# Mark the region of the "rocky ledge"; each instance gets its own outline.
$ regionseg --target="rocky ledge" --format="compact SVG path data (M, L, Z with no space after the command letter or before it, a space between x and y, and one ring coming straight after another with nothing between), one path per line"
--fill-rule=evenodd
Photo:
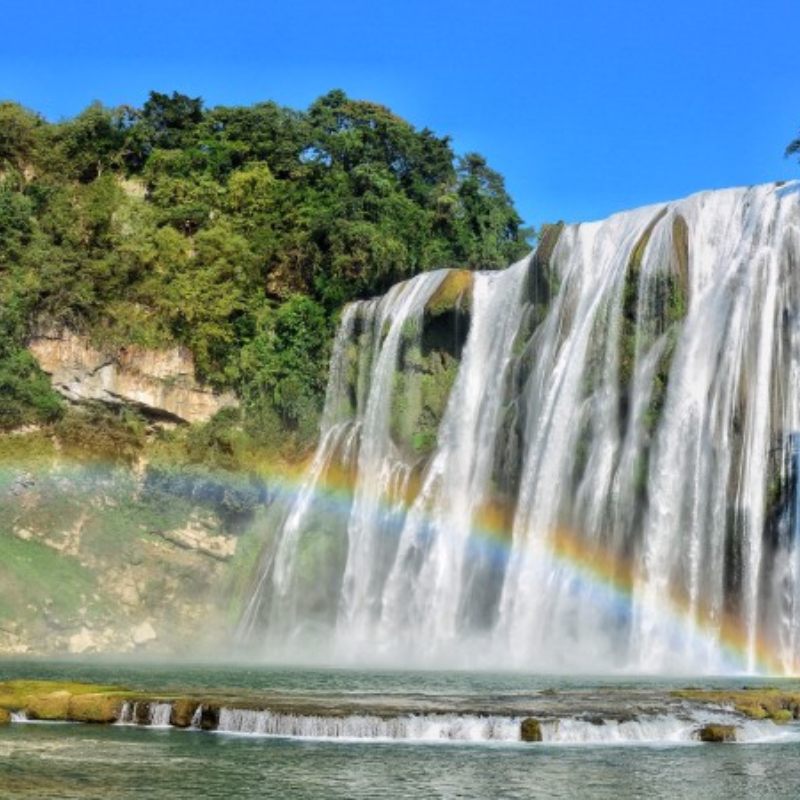
M85 337L65 329L41 331L29 341L28 348L44 372L50 375L54 389L73 402L98 401L115 405L127 405L137 408L146 414L168 420L193 423L206 421L223 408L234 406L238 403L232 393L219 394L196 381L194 360L189 349L178 347L161 350L149 349L134 345L112 348L101 348L94 345Z
M485 738L521 743L603 741L605 737L593 735L576 738L577 726L595 730L609 728L608 742L644 740L633 728L625 735L624 726L649 725L668 716L682 728L680 738L706 743L725 743L746 740L746 730L755 718L770 727L789 720L777 713L769 719L762 718L751 703L743 711L731 706L731 696L720 705L719 693L670 692L645 695L607 692L601 696L575 693L564 699L559 692L535 692L523 700L516 695L511 704L499 697L460 704L452 697L440 699L418 695L382 697L349 695L345 697L293 693L197 690L159 693L136 691L125 687L69 682L12 680L0 683L0 724L24 720L133 725L287 736L373 736L399 738L430 738L432 730L438 731L438 737L475 740L475 734L464 735L465 728L481 729ZM765 704L789 711L792 720L800 715L797 693L768 690ZM677 731L674 725L667 730L667 740L674 740ZM724 711L725 719L712 719ZM748 690L727 695L751 694ZM629 710L620 714L620 705Z

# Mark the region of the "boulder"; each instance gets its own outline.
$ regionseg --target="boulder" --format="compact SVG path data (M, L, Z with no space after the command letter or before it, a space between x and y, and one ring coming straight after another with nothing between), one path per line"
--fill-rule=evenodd
M219 718L220 714L219 707L208 705L202 705L201 712L200 726L202 730L216 730L219 724Z
M170 718L170 724L175 727L182 728L186 728L190 726L196 710L198 706L197 702L186 699L178 699L173 703Z
M695 733L695 737L701 741L711 743L734 742L737 740L736 731L736 726L727 724L723 724L709 723L698 729Z
M520 724L520 739L524 742L539 742L543 741L541 722L534 718L523 718Z

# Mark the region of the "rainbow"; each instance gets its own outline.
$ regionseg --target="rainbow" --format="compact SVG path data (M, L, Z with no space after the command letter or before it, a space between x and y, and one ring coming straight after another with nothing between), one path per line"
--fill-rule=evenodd
M751 642L738 619L732 615L715 615L709 609L693 605L685 594L674 588L663 600L658 614L665 630L672 631L677 638L687 636L702 637L719 652L730 672L747 672L754 659L756 672L768 676L784 676L800 673L797 663L788 667L778 656L772 643L764 635ZM637 586L641 585L637 565L623 560L596 542L587 543L578 532L563 527L549 532L544 539L546 555L556 567L567 571L581 588L601 598L611 612L628 619L633 613ZM504 561L510 558L513 544L512 515L504 503L487 503L476 515L469 544L474 553ZM347 516L352 504L355 486L353 472L329 463L314 488L314 498L329 513ZM293 465L283 464L279 470L260 465L256 473L258 480L266 484L272 498L288 504L297 496L307 477L309 465L308 461ZM51 459L11 462L4 458L0 468L0 490L7 490L21 472L49 470ZM60 466L59 474L76 482L83 480L91 484L92 476L111 466L98 464L88 467L85 463L74 461ZM387 509L396 512L398 527L421 487L419 477L409 481L404 497L387 502ZM253 476L219 473L219 481L232 487L252 486ZM397 531L387 531L388 535L398 535Z

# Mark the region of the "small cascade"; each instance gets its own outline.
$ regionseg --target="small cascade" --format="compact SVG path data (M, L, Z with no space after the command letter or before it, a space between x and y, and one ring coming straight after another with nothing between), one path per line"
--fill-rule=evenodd
M116 725L142 725L154 727L169 727L172 713L172 704L167 702L131 701L127 701L122 705Z
M339 739L402 740L431 741L519 741L519 720L503 717L468 717L456 715L406 715L387 719L369 714L339 717L291 714L224 708L220 710L218 732L287 737Z
M149 711L149 725L153 727L170 727L170 718L172 710L172 703L151 703Z
M665 715L622 721L610 719L600 719L562 718L542 725L542 741L547 744L574 745L657 744L696 742L700 740L700 732L705 725L729 726L732 730L733 741L741 743L754 743L780 740L800 741L800 731L794 728L786 728L767 721L744 720L723 713L685 717Z
M240 628L241 641L275 658L539 670L798 674L800 670L800 509L797 486L800 433L800 183L710 192L613 216L602 222L546 228L532 257L498 273L437 272L418 276L378 298L347 307L335 343L319 448L284 522L268 541Z
M410 714L387 718L366 714L339 716L300 715L262 710L221 708L216 730L221 733L273 737L348 740L487 743L517 743L523 741L521 734L524 717L445 714ZM577 717L545 718L540 721L541 743L549 745L597 745L698 742L700 730L707 725L729 726L733 732L733 741L753 743L783 739L800 742L800 729L776 725L772 722L744 719L726 712L695 711L682 714L646 715L625 720L599 717Z
M121 725L127 725L134 724L134 708L135 704L129 701L125 701L120 710L119 716L116 724Z
M186 720L176 719L173 704L154 701L125 702L115 724L151 728L170 728L245 736L348 741L387 741L555 746L694 743L704 740L704 732L716 729L716 733L725 735L725 741L748 743L783 741L800 742L800 726L795 722L777 724L769 719L753 719L719 706L703 706L665 700L661 708L644 713L623 710L608 711L564 709L558 712L543 709L540 716L443 710L424 712L397 711L391 714L371 712L368 707L356 713L319 713L219 706L215 703L195 707L190 725ZM29 719L24 712L13 712L11 718L12 723L53 724ZM721 741L706 736L705 741Z

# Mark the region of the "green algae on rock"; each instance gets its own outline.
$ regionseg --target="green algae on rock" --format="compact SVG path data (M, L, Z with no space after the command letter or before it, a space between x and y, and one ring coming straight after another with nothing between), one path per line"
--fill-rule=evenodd
M543 741L542 730L541 724L539 720L534 718L529 717L522 720L520 724L520 737L522 742L539 742Z
M735 742L737 739L736 732L737 728L733 725L721 724L707 724L701 728L696 732L696 736L700 741L708 743L720 743Z

